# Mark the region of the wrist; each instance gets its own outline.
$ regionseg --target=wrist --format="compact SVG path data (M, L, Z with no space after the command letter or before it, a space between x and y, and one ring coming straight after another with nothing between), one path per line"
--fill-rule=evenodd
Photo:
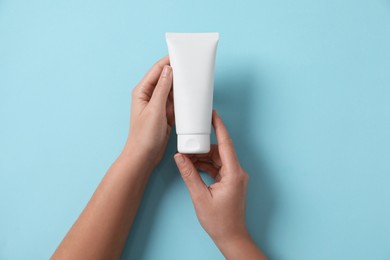
M157 166L158 162L157 159L158 155L157 154L158 146L154 145L153 145L149 142L145 142L145 141L131 134L130 134L123 149L122 154L126 156L131 156L135 157L139 159L146 164L153 167L153 168Z
M142 150L138 149L137 150L137 146L127 143L126 144L124 148L118 157L117 160L119 163L127 165L141 174L146 175L150 175L154 168L154 164L150 162L150 160L147 156Z
M214 240L219 249L227 260L234 259L246 259L251 260L249 259L263 260L267 259L265 255L259 249L247 230L244 232L240 233L233 236L223 238L223 239Z
M225 235L218 237L213 238L213 240L218 247L219 248L220 248L222 252L222 249L227 248L233 245L236 245L238 241L239 242L246 241L246 242L251 240L250 236L247 230L245 229L242 230L238 231L233 233L229 235Z

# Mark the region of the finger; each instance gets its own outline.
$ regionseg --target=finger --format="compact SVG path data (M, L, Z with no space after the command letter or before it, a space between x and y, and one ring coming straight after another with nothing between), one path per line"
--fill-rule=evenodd
M215 168L220 169L222 166L221 158L220 158L218 146L217 144L213 144L210 146L210 150L208 153L204 154L193 154L189 157L193 163L200 161L203 162L208 162L213 164Z
M138 85L139 90L144 94L149 95L147 96L151 97L154 89L159 79L161 73L165 65L169 65L170 64L169 57L167 54L166 56L157 61L149 70L145 75Z
M173 102L173 89L171 89L170 93L169 91L167 106L168 107L167 112L167 116L168 122L172 127L175 123L175 106Z
M219 169L218 169L213 165L211 163L203 162L197 161L199 162L195 162L194 165L197 169L201 169L200 170L205 172L211 177L215 180L216 180L216 178L219 174Z
M223 166L231 167L235 167L239 165L238 161L233 144L232 139L231 139L227 130L221 118L218 113L214 109L213 112L213 116L212 121L216 135L218 144L218 148L221 161Z
M175 161L183 179L190 193L192 200L195 201L201 197L210 195L210 193L205 183L204 183L195 167L188 157L182 154L178 153L174 156Z
M151 98L150 102L155 104L160 108L165 108L167 103L168 96L171 90L172 86L172 69L169 65L165 65L161 74L158 82L155 88Z
M171 127L174 125L174 107L173 100L169 100L171 99L168 96L168 101L166 107L166 112L168 123Z
M192 155L196 160L201 161L209 161L213 163L216 168L221 168L222 164L221 159L219 153L218 144L213 144L210 146L210 150L208 153L204 154L196 154Z
M168 99L173 102L173 90L171 90L169 94Z
M173 88L171 88L171 89L168 96L167 103L167 107L172 107L172 110L174 106L173 97Z

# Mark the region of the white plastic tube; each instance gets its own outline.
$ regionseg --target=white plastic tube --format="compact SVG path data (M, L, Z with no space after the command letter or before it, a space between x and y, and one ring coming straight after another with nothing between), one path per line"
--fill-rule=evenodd
M210 140L212 109L214 82L214 70L216 53L219 37L219 33L166 33L166 39L168 47L170 62L173 72L173 83L174 105L176 132L178 136L178 151L181 153L207 153L210 149Z

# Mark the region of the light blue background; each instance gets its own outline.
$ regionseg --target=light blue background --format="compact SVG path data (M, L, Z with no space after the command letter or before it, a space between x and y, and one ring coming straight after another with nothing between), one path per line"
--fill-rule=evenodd
M164 32L218 31L220 35L216 67L215 106L225 120L233 138L242 164L251 175L248 195L247 224L255 240L271 259L390 259L390 0L212 1L156 1L0 0L0 259L44 259L50 256L85 205L107 169L121 150L127 136L131 90L155 60L167 54ZM162 163L154 172L122 259L224 259L198 223L189 196L172 160L176 142L173 137Z

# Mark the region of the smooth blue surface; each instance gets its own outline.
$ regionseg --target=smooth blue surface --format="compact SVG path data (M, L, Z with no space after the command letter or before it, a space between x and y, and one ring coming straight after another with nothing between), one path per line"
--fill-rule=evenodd
M225 120L233 138L242 164L251 175L247 213L248 225L253 237L271 259L390 259L390 0L262 1L88 1L68 0L56 1L0 0L0 259L45 259L50 256L85 205L107 169L123 147L127 135L131 90L155 60L166 54L165 31L219 31L220 37L216 68L215 106ZM175 138L171 140L166 156L151 180L133 230L129 237L123 259L224 259L198 223L189 196L172 160L175 149Z

